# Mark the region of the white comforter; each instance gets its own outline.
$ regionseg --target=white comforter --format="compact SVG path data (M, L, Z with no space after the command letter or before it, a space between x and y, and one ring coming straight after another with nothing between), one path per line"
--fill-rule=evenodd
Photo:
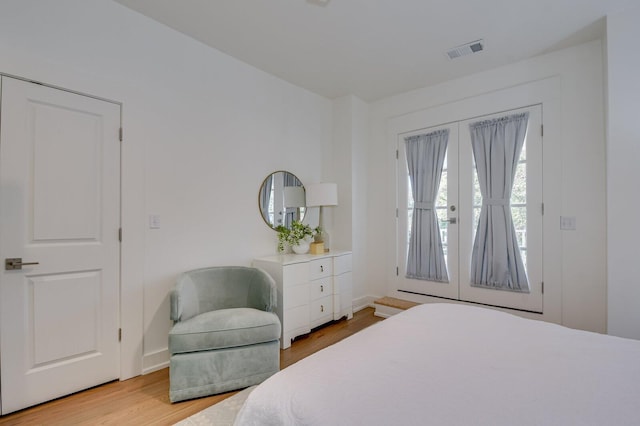
M552 324L530 320L488 309L443 303L418 306L370 327L287 368L265 381L251 393L235 421L238 425L640 425L640 341L626 339L575 330Z

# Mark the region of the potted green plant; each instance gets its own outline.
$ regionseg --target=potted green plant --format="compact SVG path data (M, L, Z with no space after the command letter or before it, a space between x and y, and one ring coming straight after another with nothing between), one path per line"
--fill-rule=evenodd
M309 249L309 245L313 238L318 232L318 228L314 229L300 221L295 220L291 223L291 227L287 228L281 225L275 228L278 233L278 252L284 252L286 246L291 247L296 254L305 254Z

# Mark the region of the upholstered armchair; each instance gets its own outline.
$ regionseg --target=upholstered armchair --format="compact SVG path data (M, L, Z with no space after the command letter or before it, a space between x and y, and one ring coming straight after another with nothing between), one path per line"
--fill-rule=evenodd
M274 312L277 299L275 282L263 269L233 266L204 268L183 273L178 279L175 287L171 294L171 318L174 324L169 334L170 372L170 401L174 402L243 388L260 383L279 370L279 342L281 331L280 321Z

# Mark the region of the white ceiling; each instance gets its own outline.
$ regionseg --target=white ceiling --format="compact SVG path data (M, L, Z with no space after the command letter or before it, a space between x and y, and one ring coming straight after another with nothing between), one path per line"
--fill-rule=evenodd
M114 0L124 5L238 59L299 86L329 98L353 94L366 101L370 101L496 67L564 47L602 37L605 27L603 16L629 6L639 0L332 0L323 7L324 0ZM485 51L450 61L444 52L448 49L481 38L486 42Z

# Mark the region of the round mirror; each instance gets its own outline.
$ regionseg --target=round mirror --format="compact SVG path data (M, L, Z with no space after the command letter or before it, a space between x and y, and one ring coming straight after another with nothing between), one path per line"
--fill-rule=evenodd
M290 228L293 220L302 221L306 212L305 190L300 180L292 173L285 171L276 171L265 178L260 188L258 195L258 203L261 216L267 225L274 229L281 225Z

